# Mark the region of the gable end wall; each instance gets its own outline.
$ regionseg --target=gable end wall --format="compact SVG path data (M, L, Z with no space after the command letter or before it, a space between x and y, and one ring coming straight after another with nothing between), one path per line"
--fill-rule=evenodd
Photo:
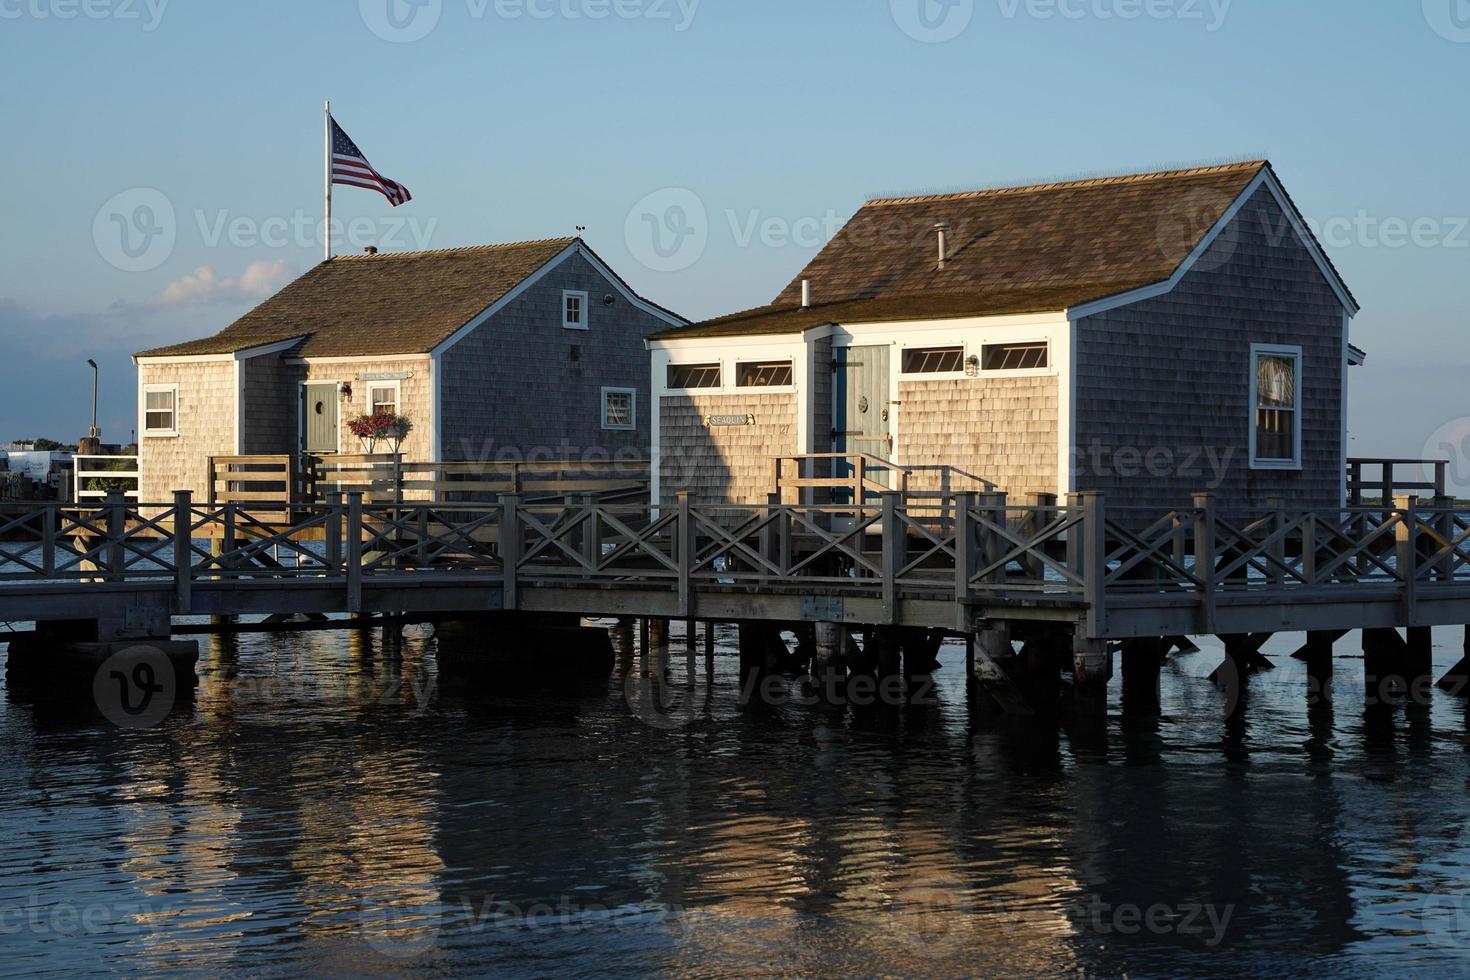
M1076 345L1076 424L1073 461L1076 489L1104 492L1110 502L1151 506L1184 506L1195 492L1212 491L1222 508L1262 507L1272 497L1283 497L1290 508L1332 508L1341 504L1344 311L1340 301L1268 190L1262 187L1173 292L1078 321ZM1303 347L1302 471L1251 470L1249 466L1251 346L1255 342Z

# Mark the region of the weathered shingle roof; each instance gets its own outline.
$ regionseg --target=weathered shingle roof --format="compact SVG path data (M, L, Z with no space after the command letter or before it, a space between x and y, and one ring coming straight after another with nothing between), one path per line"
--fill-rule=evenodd
M1060 310L1169 280L1197 245L1269 163L1254 161L1209 167L940 195L878 199L868 202L770 306L660 333L659 338L791 332L826 323L1012 314ZM948 261L939 269L936 224L948 223ZM815 307L799 310L802 279L811 280Z
M229 354L304 336L299 354L320 357L393 355L428 352L578 240L570 237L549 240L422 252L339 257L320 264L213 337L143 352L139 357Z

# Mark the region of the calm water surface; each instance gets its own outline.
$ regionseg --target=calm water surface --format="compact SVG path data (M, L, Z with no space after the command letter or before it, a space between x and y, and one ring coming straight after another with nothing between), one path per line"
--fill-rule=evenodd
M895 975L1004 974L1375 976L1410 971L1449 975L1470 972L1470 729L1464 704L1438 694L1430 707L1364 718L1360 662L1340 643L1335 704L1309 711L1290 636L1266 647L1282 667L1252 681L1246 711L1228 721L1225 695L1205 678L1220 660L1214 647L1165 667L1161 717L1124 715L1117 680L1105 733L971 720L964 694L962 649L946 647L933 706L839 713L795 704L742 712L728 636L712 684L684 691L683 659L674 659L680 710L646 723L620 683L532 691L505 679L470 683L438 677L435 639L412 627L400 660L382 656L373 635L344 632L203 640L198 695L154 729L121 730L85 707L8 688L0 704L0 968L9 974L148 973L554 975ZM1437 634L1439 668L1459 659L1460 633Z

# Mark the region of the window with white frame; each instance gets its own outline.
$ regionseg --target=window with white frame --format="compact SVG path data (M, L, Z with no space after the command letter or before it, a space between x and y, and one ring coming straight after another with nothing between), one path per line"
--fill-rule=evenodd
M398 415L401 397L399 381L392 382L371 382L368 387L369 403L369 414L375 415L384 414Z
M737 367L737 387L781 387L793 385L793 362L789 360L764 362L740 362Z
M637 425L636 412L636 389L604 387L602 391L602 428L606 430L635 430Z
M703 364L669 365L667 375L667 388L675 390L720 388L722 383L720 363Z
M1049 347L1047 341L1007 344L985 344L982 350L982 371L992 371L1040 370L1047 368L1049 363Z
M902 374L923 374L956 373L964 371L965 348L961 346L937 348L918 348L904 349L902 357Z
M588 317L589 311L589 294L584 291L563 291L563 329L584 330L589 329Z
M1252 467L1259 469L1295 469L1301 466L1301 401L1302 349L1298 347L1257 344L1251 347L1251 382L1252 422L1250 446Z
M150 385L145 387L144 398L144 435L157 437L178 435L178 385Z

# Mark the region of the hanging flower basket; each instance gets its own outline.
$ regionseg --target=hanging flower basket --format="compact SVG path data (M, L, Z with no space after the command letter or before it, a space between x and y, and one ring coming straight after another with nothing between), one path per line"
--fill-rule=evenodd
M348 430L360 439L367 454L375 454L379 443L387 440L394 455L398 454L403 440L411 429L411 422L407 417L388 412L374 414L362 414L347 421Z

